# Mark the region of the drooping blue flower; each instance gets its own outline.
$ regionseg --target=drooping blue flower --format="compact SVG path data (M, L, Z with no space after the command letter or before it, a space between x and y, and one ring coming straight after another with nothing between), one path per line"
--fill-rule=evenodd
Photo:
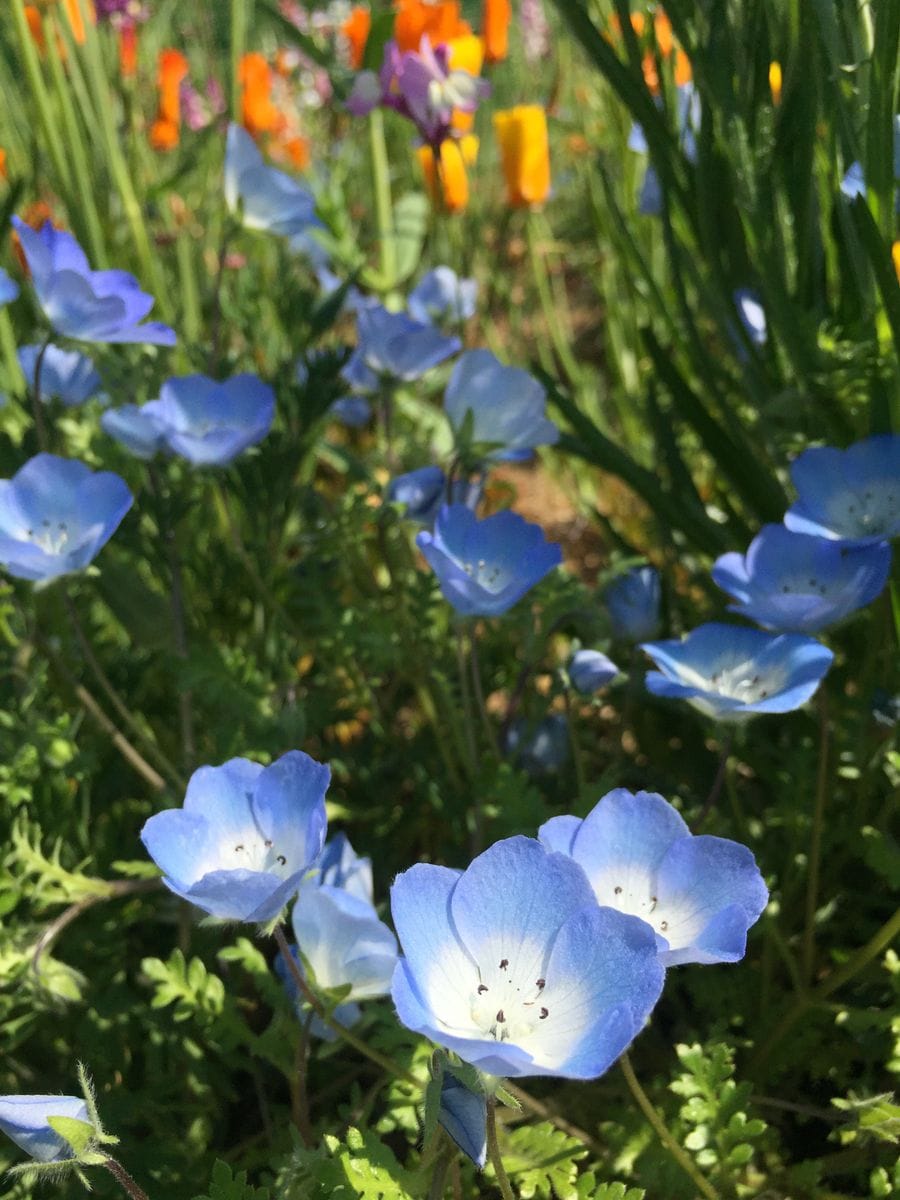
M99 393L104 384L91 359L76 351L69 351L53 345L47 345L42 359L40 375L40 398L45 401L58 400L68 407L81 405ZM30 389L34 386L36 364L42 346L33 344L21 347L17 352L17 359Z
M777 631L814 634L872 602L885 586L891 567L891 549L887 542L858 546L846 545L820 537L794 532L779 525L766 525L750 545L746 554L728 553L718 559L712 569L712 576L717 585L732 596L737 603L729 605L729 610L749 618L765 628Z
M506 612L562 560L561 546L546 541L540 527L507 510L479 520L467 506L458 503L442 507L438 512L433 532L421 531L417 536L416 542L438 578L442 593L458 613L464 616L497 616Z
M603 598L610 617L613 632L616 638L636 642L651 638L659 631L661 598L660 575L654 567L648 565L632 569L615 580L606 590Z
M4 306L15 300L20 295L20 289L14 280L10 277L6 271L0 268L0 306Z
M740 321L751 343L756 346L760 347L766 344L768 337L766 313L759 295L753 288L739 288L733 294L733 299Z
M362 428L371 420L372 414L371 405L368 400L360 396L346 396L335 400L330 407L329 412L334 418L351 428Z
M85 1101L80 1097L53 1095L0 1095L0 1130L33 1159L42 1163L61 1161L74 1156L70 1144L48 1124L48 1118L59 1117L90 1123Z
M102 429L127 449L131 453L142 460L149 460L166 447L165 433L159 421L145 411L146 406L127 404L120 407L104 411L100 419Z
M470 411L472 421L471 440L474 445L487 447L484 458L498 460L517 460L529 457L537 446L557 443L560 431L545 415L546 391L539 382L521 368L504 366L488 349L475 349L462 354L453 369L445 394L445 412L455 432L459 434Z
M737 962L744 956L748 929L757 921L768 900L768 892L750 849L736 842L713 836L694 836L674 807L658 794L617 789L605 795L583 821L573 816L554 817L541 827L538 838L547 849L568 855L584 869L599 904L641 918L656 931L660 957L666 967L686 963Z
M257 444L268 434L274 418L275 399L273 390L253 374L238 374L222 383L200 374L169 379L163 386L158 399L147 402L139 411L156 423L169 449L197 465L226 465L250 446Z
M338 1033L314 1012L310 1013L296 980L294 971L286 962L283 954L279 951L273 962L274 971L283 985L289 999L303 1019L309 1019L309 1030L312 1035L324 1041L331 1042L337 1040ZM331 1018L345 1028L350 1029L360 1020L362 1012L359 1004L354 1001L344 1001L331 1008ZM289 949L291 958L295 966L304 978L306 973L296 945L291 945Z
M37 582L44 582L82 569L90 563L113 534L132 504L133 497L123 479L112 472L94 472L82 462L41 453L32 458L9 480L0 480L0 564L14 577Z
M442 469L436 466L427 466L396 477L391 480L386 490L386 500L406 506L404 516L408 519L430 527L447 496L447 479ZM484 486L482 478L461 478L454 480L450 488L451 502L465 505L475 512L483 496Z
M579 692L586 695L592 694L608 685L619 673L619 669L614 662L601 652L589 649L580 649L573 654L568 663L567 672L572 685Z
M418 322L404 313L393 313L380 306L371 306L357 312L358 346L341 374L357 391L375 391L381 382L410 382L419 378L429 370L460 350L461 342L456 336L446 336L431 324Z
M459 322L471 318L475 313L478 285L476 279L461 279L449 266L438 266L424 275L408 297L408 311L413 318L422 323L438 323L444 320Z
M315 274L324 298L328 298L340 289L345 282L325 265L316 266ZM378 303L377 298L365 295L352 284L345 295L341 311L358 312L360 308L376 306Z
M791 476L799 498L787 511L783 522L789 529L850 544L863 545L888 540L900 534L900 434L872 435L842 451L828 446L805 450L791 465Z
M392 914L404 954L395 971L392 992L400 1022L490 1074L502 1076L553 1075L582 1079L598 1077L618 1058L642 1027L660 993L664 974L652 929L639 919L597 905L586 874L568 857L547 851L532 838L515 837L498 842L476 858L464 872L422 863L397 876L391 892Z
M700 127L702 114L700 97L691 80L677 87L675 117L680 146L687 160L692 163L696 162L697 156L696 135ZM643 215L660 216L662 212L662 191L658 173L651 162L646 169L639 195L638 210ZM643 154L649 153L649 147L642 127L636 123L631 129L628 141L628 149ZM658 106L662 106L662 99L657 99Z
M865 197L868 193L862 164L858 161L854 161L847 170L840 185L840 189L843 195L851 200L859 196ZM900 114L894 116L893 133L893 172L895 181L900 181ZM894 206L900 205L899 196Z
M345 833L339 832L327 843L317 864L317 878L320 883L341 889L371 904L373 903L373 878L371 861L368 857L357 855Z
M504 741L504 751L515 760L516 765L534 778L555 774L565 765L569 757L571 748L568 721L564 714L550 713L533 725L523 718L517 718L509 725Z
M718 720L742 722L757 714L790 712L798 708L812 696L833 662L833 653L821 643L811 638L795 634L772 634L745 627L708 623L693 630L685 638L642 644L643 648L660 669L646 674L646 685L649 691L660 696L686 700L699 711Z
M331 770L299 751L290 751L267 767L239 757L217 767L205 766L192 773L182 809L159 812L146 822L140 836L151 858L163 872L163 882L170 890L217 918L262 924L274 918L296 893L302 879L322 851L327 823L324 798Z
M449 1071L445 1071L441 1081L441 1090L438 1120L457 1146L477 1167L484 1168L487 1157L487 1138L486 1133L487 1105L485 1095L471 1090Z
M153 298L142 291L135 277L122 270L92 271L82 249L71 234L56 229L49 221L37 232L14 215L12 222L19 236L39 304L55 332L74 339L102 343L132 343L174 345L177 337L172 329L158 322L142 322L153 306Z
M322 225L315 212L315 200L310 191L288 174L266 164L259 149L247 131L232 122L227 130L224 178L225 200L230 211L238 215L246 228L263 231L286 237L292 250L305 253L314 261L324 265L327 259L326 251L311 234Z

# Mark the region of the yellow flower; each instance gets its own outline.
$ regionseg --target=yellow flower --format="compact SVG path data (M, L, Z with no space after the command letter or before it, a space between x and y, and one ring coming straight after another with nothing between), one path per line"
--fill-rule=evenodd
M551 182L546 112L540 105L525 105L494 113L494 125L500 148L509 206L524 207L543 203L549 194Z

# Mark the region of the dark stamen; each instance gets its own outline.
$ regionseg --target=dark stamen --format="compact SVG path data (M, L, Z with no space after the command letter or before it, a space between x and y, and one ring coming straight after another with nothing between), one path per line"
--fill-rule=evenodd
M500 961L499 965L499 969L503 970L507 969L509 964L507 959L505 958Z
M505 1014L501 1008L496 1015L496 1019L497 1023L501 1023L501 1024L505 1022Z
M244 850L244 846L243 844L239 844L235 846L235 852L240 852Z
M276 860L279 865L286 865L286 857L283 855L278 855Z
M489 990L487 986L488 985L480 984L477 989L477 993L480 995L485 993Z
M545 1007L542 1007L540 1011L539 1019L543 1020L547 1018L549 1014L549 1010Z
M545 987L546 981L544 978L539 978L536 982L536 986L541 990Z

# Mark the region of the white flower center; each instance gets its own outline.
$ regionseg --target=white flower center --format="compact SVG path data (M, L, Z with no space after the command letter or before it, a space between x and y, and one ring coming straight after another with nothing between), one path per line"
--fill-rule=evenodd
M727 667L711 675L708 682L708 690L713 691L722 696L746 704L752 704L765 699L781 690L784 682L782 676L771 673L761 673L754 662L748 661L733 667Z
M886 479L874 482L862 492L846 492L836 496L829 506L829 517L836 531L844 535L864 537L883 534L887 537L894 533L900 520L900 484L895 480Z
M551 1015L549 1008L543 1001L546 979L521 978L507 958L502 958L497 965L489 968L480 968L470 996L470 1015L475 1026L481 1030L485 1038L500 1042L511 1041L521 1045L549 1020Z
M459 563L465 572L477 585L494 594L499 593L507 584L509 576L505 569L494 563L488 563L484 558L474 562L470 561Z
M67 550L71 535L68 525L65 521L53 522L45 518L38 528L28 528L22 531L22 539L33 543L46 553L50 555L60 555Z

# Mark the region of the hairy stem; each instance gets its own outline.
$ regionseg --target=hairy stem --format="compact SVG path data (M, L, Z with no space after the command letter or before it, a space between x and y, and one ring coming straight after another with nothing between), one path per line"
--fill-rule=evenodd
M149 1200L147 1193L143 1191L130 1174L116 1159L109 1157L103 1163L104 1168L113 1176L132 1200Z
M486 1123L487 1143L487 1156L494 1170L503 1200L516 1200L504 1167L497 1137L496 1118L496 1100L493 1096L487 1099L487 1119Z
M818 898L824 818L829 774L828 753L829 724L827 698L824 688L820 688L818 697L819 719L819 747L817 776L809 856L804 931L801 960L802 979L807 986L812 982L815 958L815 923Z
M49 437L42 407L41 392L41 380L43 364L46 352L50 343L52 334L48 334L40 347L35 361L33 385L30 390L31 394L32 409L38 443L41 450L46 452L49 448Z

